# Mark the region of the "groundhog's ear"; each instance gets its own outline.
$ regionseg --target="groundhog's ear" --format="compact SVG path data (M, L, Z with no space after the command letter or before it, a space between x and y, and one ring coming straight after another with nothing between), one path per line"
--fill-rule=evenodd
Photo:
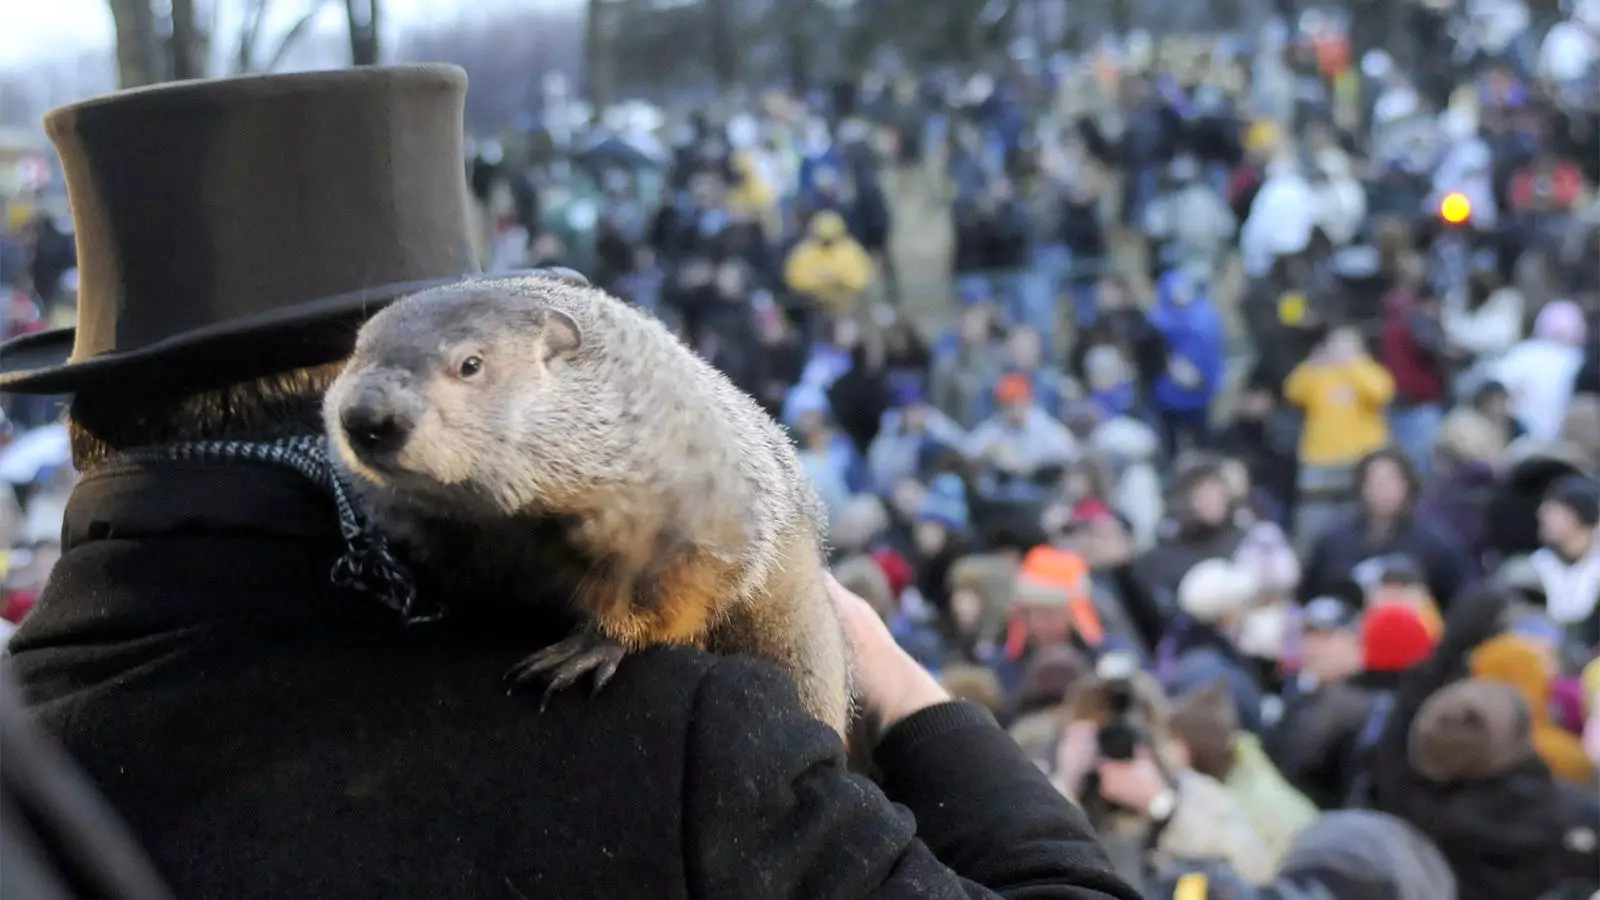
M576 322L566 314L555 310L547 309L542 311L541 330L546 362L572 356L582 345L582 334Z

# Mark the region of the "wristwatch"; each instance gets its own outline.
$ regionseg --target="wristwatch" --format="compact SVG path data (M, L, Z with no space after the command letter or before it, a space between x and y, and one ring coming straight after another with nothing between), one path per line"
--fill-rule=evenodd
M1169 819L1175 810L1178 798L1176 791L1170 788L1165 788L1152 799L1146 810L1147 817L1154 822L1163 823Z

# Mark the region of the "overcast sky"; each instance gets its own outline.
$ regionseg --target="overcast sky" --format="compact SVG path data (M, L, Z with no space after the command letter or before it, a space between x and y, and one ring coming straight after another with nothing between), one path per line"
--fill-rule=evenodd
M0 4L0 68L7 68L39 59L68 56L91 50L112 48L113 28L107 0L3 0ZM484 17L507 7L550 6L566 5L574 0L382 0L389 25L403 29L435 20L455 20L466 10ZM269 11L281 30L296 19L316 0L270 0ZM317 30L335 30L344 28L342 3L325 2ZM244 5L242 0L217 0L221 5L221 18L237 21Z

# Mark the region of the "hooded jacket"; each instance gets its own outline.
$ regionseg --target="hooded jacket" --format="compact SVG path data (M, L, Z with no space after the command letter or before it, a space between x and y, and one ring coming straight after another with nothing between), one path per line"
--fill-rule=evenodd
M1367 454L1389 443L1389 432L1385 413L1395 394L1395 382L1386 369L1374 360L1364 357L1338 365L1327 365L1308 360L1295 368L1284 385L1284 397L1306 412L1299 448L1300 461L1307 465L1336 466L1353 464Z
M1163 409L1179 412L1193 412L1207 409L1221 382L1226 361L1224 324L1207 291L1183 271L1171 271L1162 276L1157 287L1156 304L1150 315L1151 324L1165 339L1167 346L1167 366L1153 384L1154 400Z
M1266 841L1275 859L1281 863L1291 844L1299 834L1317 820L1320 811L1307 798L1286 781L1263 750L1258 738L1254 734L1242 733L1237 735L1234 764L1223 781L1223 785Z
M848 313L859 294L871 284L873 272L871 259L861 245L848 234L843 219L833 212L821 212L813 218L809 234L790 253L784 265L784 281L792 292L814 300L831 313Z
M1477 648L1470 657L1470 673L1475 678L1503 683L1516 689L1526 703L1531 719L1533 749L1556 777L1585 788L1590 787L1594 776L1594 767L1584 750L1578 737L1564 730L1552 720L1550 715L1551 681L1545 669L1541 651L1527 639L1516 635L1507 634L1491 639Z
M1372 752L1371 768L1375 808L1401 817L1432 838L1457 874L1460 900L1502 900L1509 897L1536 897L1569 879L1595 879L1594 848L1600 813L1593 799L1553 778L1543 761L1533 758L1508 773L1485 780L1439 784L1424 777L1411 763L1409 742L1412 724L1427 699L1441 688L1467 675L1467 662L1471 652L1500 631L1507 603L1498 593L1484 592L1467 596L1449 612L1444 639L1431 658L1403 675L1387 725Z

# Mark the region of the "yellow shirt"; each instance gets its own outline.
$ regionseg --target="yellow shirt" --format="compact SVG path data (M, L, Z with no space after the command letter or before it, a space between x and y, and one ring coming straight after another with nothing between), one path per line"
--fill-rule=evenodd
M1333 365L1305 362L1296 368L1285 383L1284 392L1288 401L1303 409L1306 416L1298 452L1302 463L1319 466L1337 466L1354 464L1367 454L1389 444L1389 434L1385 411L1394 394L1394 381L1387 371L1371 358L1362 358L1343 364Z

